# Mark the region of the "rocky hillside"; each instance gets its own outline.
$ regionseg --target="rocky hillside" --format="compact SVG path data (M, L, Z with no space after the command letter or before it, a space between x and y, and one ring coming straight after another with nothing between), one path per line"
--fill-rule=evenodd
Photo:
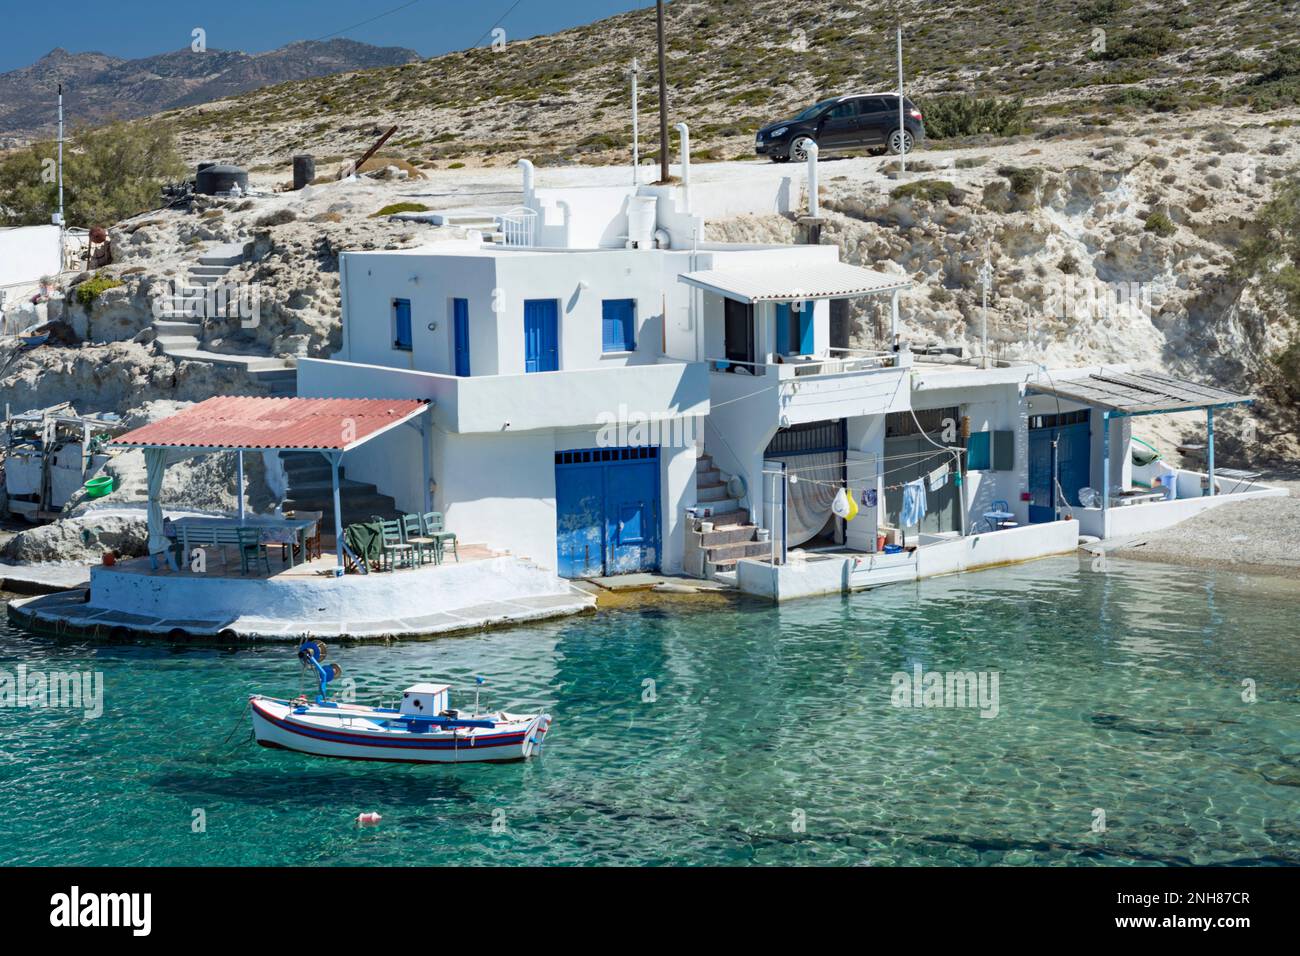
M128 60L93 52L74 54L58 47L28 67L0 74L0 146L13 146L54 133L56 126L58 85L64 84L66 120L71 124L96 123L109 119L142 117L168 108L202 103L271 85L347 71L408 63L419 58L413 50L394 47L382 48L343 39L295 43L261 54L211 49L196 53L189 48L146 58Z
M549 36L461 52L401 66L285 84L175 113L192 160L223 158L253 165L283 162L291 152L307 150L323 156L356 155L383 127L400 125L394 153L417 165L505 164L525 154L542 163L610 162L627 156L630 131L626 71L635 56L644 67L642 109L654 110L654 13L651 7ZM1118 119L1235 106L1247 113L1298 101L1300 80L1269 65L1280 43L1295 42L1296 0L1037 0L1027 5L994 0L902 0L908 90L924 106L941 95L1023 98L1033 129L1105 127ZM670 108L673 121L688 121L701 158L749 156L755 127L831 94L895 86L893 5L859 0L817 0L793 5L781 0L678 0L668 5ZM642 125L647 147L655 140L652 116Z

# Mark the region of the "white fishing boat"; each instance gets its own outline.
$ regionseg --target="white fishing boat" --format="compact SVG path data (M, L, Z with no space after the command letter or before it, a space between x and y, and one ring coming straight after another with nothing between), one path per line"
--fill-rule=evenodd
M328 700L328 683L343 673L337 664L323 665L326 650L323 642L308 640L299 648L299 659L316 671L321 693L313 703L303 697L287 700L255 695L249 698L255 738L260 745L322 756L358 760L423 763L498 762L522 760L539 753L551 720L548 714L479 713L477 691L474 710L465 714L450 707L450 687L444 684L418 683L405 690L398 708L370 706Z

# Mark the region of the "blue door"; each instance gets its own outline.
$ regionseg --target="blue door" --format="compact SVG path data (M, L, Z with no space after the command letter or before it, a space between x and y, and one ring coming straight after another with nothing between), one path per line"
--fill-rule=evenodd
M556 484L558 572L562 577L575 578L658 570L659 562L660 526L658 449L652 446L564 451L556 454Z
M776 309L777 326L776 333L776 351L783 355L799 354L808 355L815 351L814 337L813 302L809 301L801 303L801 308L796 312L790 303L778 303Z
M558 371L558 301L552 300L526 300L524 304L525 348L525 372Z
M558 572L564 578L579 578L603 575L605 511L603 473L600 468L556 464Z
M455 374L461 377L466 377L470 375L470 355L468 301L462 298L455 298L453 302L453 322Z
M1074 506L1079 506L1078 491L1087 486L1090 478L1090 431L1088 423L1084 421L1066 425L1032 428L1029 433L1029 519L1031 523L1042 523L1055 520L1054 495L1051 491L1054 472L1065 501ZM1054 436L1058 442L1054 459L1052 444Z

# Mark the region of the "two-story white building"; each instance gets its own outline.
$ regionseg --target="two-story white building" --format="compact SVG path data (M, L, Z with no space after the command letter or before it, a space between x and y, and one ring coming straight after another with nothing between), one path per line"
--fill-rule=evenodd
M299 395L432 399L433 434L397 430L353 453L347 478L375 484L409 512L430 501L461 539L519 555L569 578L652 570L726 576L747 590L780 598L862 586L1073 550L1081 520L1111 532L1107 499L1090 518L1088 488L1130 489L1128 410L1087 402L1088 387L1068 396L1061 385L1106 371L974 366L946 356L918 354L891 333L887 350L855 350L832 340L832 310L843 300L879 296L897 324L898 299L909 277L842 264L835 245L720 245L701 241L704 211L791 211L789 180L764 193L682 186L540 190L526 164L524 206L501 217L505 244L476 237L399 251L342 254L343 348L331 359L299 362ZM840 490L853 497L853 520L833 514ZM1194 407L1221 407L1248 399L1221 393ZM925 489L923 514L917 514L917 484Z

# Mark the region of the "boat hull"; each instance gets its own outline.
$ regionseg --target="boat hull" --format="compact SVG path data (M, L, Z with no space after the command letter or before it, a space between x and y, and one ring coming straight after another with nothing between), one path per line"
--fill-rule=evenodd
M250 703L255 740L262 746L339 759L407 763L509 762L523 760L538 752L550 722L550 715L542 714L501 722L493 730L411 732L378 729L375 708L340 706L337 717L328 720L306 716L291 702L266 697L252 697Z

